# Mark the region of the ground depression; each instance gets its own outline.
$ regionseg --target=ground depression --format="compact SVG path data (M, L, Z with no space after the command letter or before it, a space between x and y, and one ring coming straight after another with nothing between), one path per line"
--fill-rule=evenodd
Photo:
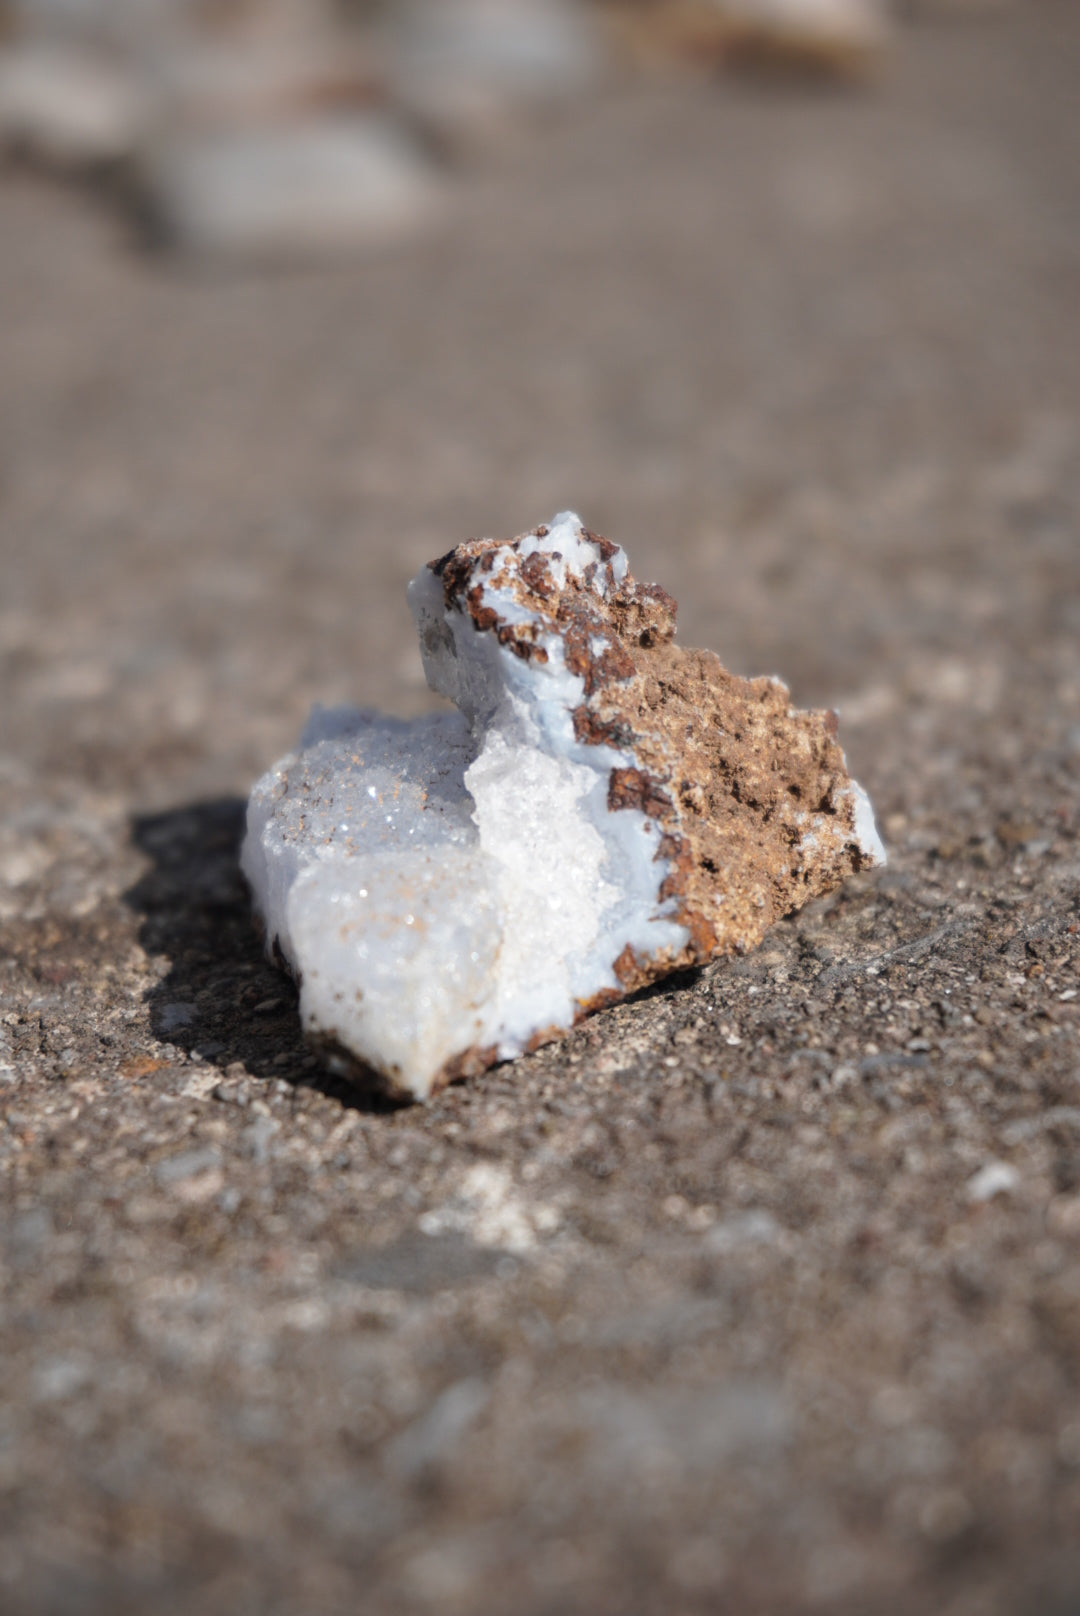
M796 711L780 681L731 676L713 653L674 645L676 604L659 586L635 581L623 550L566 514L513 540L471 540L422 570L408 590L429 685L458 709L406 722L355 709L315 712L299 747L257 783L250 800L243 863L270 949L299 982L305 1035L336 1070L377 1079L392 1093L415 1099L560 1035L586 1014L671 971L755 947L774 921L839 884L849 874L885 862L867 797L847 773L834 713Z

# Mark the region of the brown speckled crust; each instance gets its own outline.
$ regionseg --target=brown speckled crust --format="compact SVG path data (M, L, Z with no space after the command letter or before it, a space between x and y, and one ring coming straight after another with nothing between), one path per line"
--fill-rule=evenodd
M573 1020L575 1026L589 1016L620 1002L625 995L622 991L614 988L604 988L587 998L577 1000Z
M558 1040L565 1035L565 1028L554 1024L536 1031L529 1040L526 1048L528 1053L534 1053L545 1046Z
M752 949L775 921L831 889L867 862L854 833L854 801L832 714L794 711L786 687L771 679L743 680L729 674L711 652L685 650L665 641L637 649L634 678L587 703L593 725L621 724L635 731L633 749L638 761L633 791L625 784L625 771L612 771L611 807L637 806L655 818L663 833L659 851L671 864L660 895L674 901L692 936L684 963L702 963L718 954Z
M630 809L644 813L657 830L657 908L679 919L690 935L682 951L664 950L648 956L626 949L611 966L622 991L611 989L580 1005L581 1015L674 970L754 948L775 921L835 887L868 862L855 836L854 802L832 712L798 712L779 680L736 678L709 651L684 650L674 644L677 604L660 586L613 573L617 546L583 528L580 535L596 550L596 562L561 586L542 552L528 555L499 579L536 618L537 626L507 622L491 604L483 589L499 555L519 555L521 540L473 540L431 566L442 578L446 606L469 614L478 632L493 632L519 656L548 658L537 636L558 635L566 665L582 679L584 700L573 712L574 735L583 746L609 746L634 759L611 767L607 802L612 813Z
M432 1081L430 1092L435 1094L450 1084L471 1077L475 1077L498 1061L499 1054L497 1045L482 1046L472 1046L453 1057L441 1068Z
M414 1104L415 1096L392 1075L374 1068L361 1060L331 1033L309 1032L305 1033L305 1045L327 1070L339 1078L344 1078L364 1092L395 1105Z
M394 1073L376 1069L360 1059L331 1033L314 1032L307 1035L306 1044L330 1071L355 1083L366 1092L396 1104L415 1104L416 1093L398 1080ZM434 1095L452 1084L478 1075L495 1064L499 1058L497 1046L473 1046L457 1054L436 1073L431 1083L430 1094ZM529 1049L538 1049L563 1033L565 1029L549 1029L535 1036Z

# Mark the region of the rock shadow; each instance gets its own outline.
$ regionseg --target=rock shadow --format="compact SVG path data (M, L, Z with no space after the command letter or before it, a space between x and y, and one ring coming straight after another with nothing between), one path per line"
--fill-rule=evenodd
M123 896L140 918L139 940L148 953L167 957L169 972L146 996L154 1035L223 1070L239 1061L250 1075L314 1088L353 1109L382 1113L395 1108L390 1100L324 1071L302 1041L295 984L267 959L252 916L250 895L238 861L246 822L243 798L222 798L131 819L134 844L152 860L151 867Z

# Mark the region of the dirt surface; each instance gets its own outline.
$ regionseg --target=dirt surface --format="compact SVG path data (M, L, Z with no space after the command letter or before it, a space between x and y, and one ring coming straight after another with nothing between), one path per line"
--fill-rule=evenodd
M865 95L699 84L615 90L516 140L461 184L455 215L426 242L315 276L213 278L140 256L98 202L12 171L0 180L0 994L0 1604L6 1612L738 1613L1069 1613L1080 1603L1080 385L1080 11L1035 0L992 19L907 31L880 86ZM893 862L773 930L762 949L595 1016L568 1040L409 1111L379 1111L322 1077L299 1043L291 988L259 955L236 862L244 791L296 735L310 702L352 699L413 713L427 702L402 593L413 570L471 532L513 533L569 504L679 598L682 643L712 645L737 672L782 674L800 705L839 706L850 765L872 792Z

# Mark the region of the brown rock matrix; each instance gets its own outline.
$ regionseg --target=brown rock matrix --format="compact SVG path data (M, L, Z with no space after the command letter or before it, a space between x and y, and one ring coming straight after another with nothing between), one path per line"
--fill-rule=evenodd
M252 791L243 862L267 935L300 985L302 1019L309 1042L335 1070L371 1077L398 1096L419 1098L558 1037L587 1015L669 972L755 947L773 921L883 857L867 799L847 774L831 713L797 713L778 681L736 679L709 653L675 646L675 603L660 587L636 582L622 550L567 513L511 541L472 540L420 571L408 590L429 683L459 708L406 723L370 712L315 714L298 753L280 761Z
M557 551L533 547L549 538L547 526L510 541L483 539L464 544L430 565L442 582L446 609L468 615L478 632L490 632L519 658L548 663L552 636L560 644L565 667L582 680L584 699L571 712L577 742L632 753L634 764L610 768L606 802L612 814L632 808L646 815L660 833L655 857L669 866L657 893L690 935L683 949L650 955L626 946L612 964L624 992L631 992L666 972L755 948L774 922L839 885L849 875L886 862L868 800L847 772L835 711L800 711L792 706L788 689L775 677L743 679L725 670L716 653L675 645L677 602L660 586L635 580L618 545L582 527L579 542L592 554L579 568ZM487 583L493 579L529 615L501 612ZM619 996L605 991L601 1004Z

